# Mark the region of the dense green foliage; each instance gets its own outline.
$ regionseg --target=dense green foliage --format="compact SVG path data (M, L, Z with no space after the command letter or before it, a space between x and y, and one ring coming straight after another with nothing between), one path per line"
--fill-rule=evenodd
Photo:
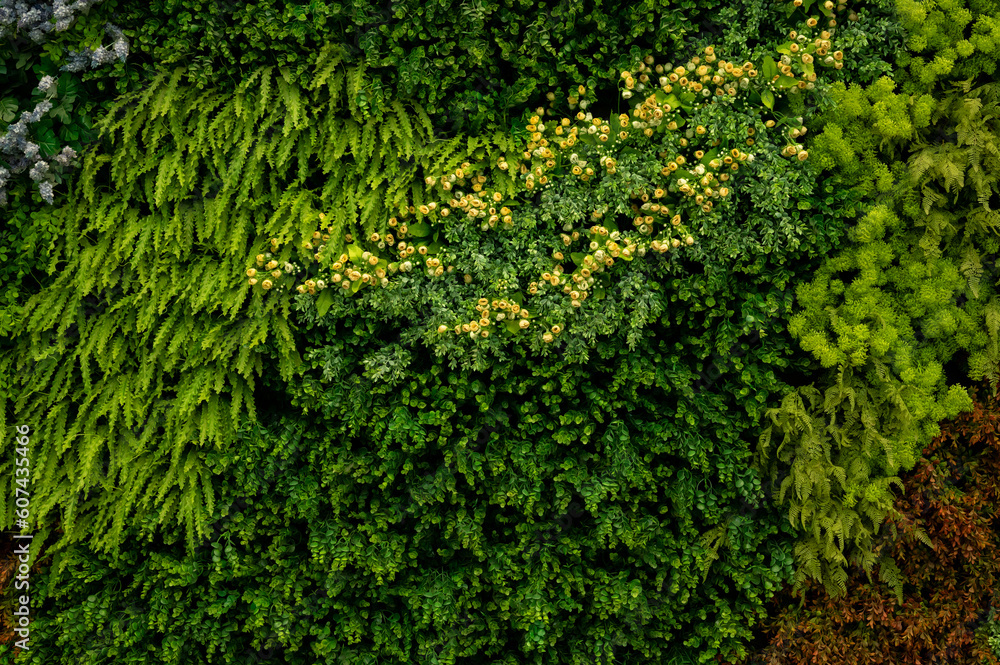
M523 356L482 373L450 370L440 361L414 359L404 380L373 376L366 359L378 353L392 325L355 335L360 322L347 319L314 331L326 339L294 399L312 404L310 419L261 415L266 427L247 427L233 448L207 456L206 465L225 479L215 504L216 532L192 555L184 552L180 528L166 529L147 546L151 560L130 547L116 564L78 548L56 558L69 574L52 580L35 624L41 646L25 662L112 657L119 663L151 658L164 663L228 662L248 650L274 648L284 662L311 662L326 655L357 663L393 658L413 662L610 662L610 656L699 662L716 653L734 654L766 599L791 575L788 536L760 502L765 492L747 464L752 424L763 397L783 389L766 368L780 359L790 340L769 336L762 348L747 351L742 374L763 390L736 398L741 375L732 371L718 381L719 394L692 392L691 356L666 340L690 330L712 339L702 322L685 323L645 335L636 354L612 339L587 366ZM558 541L545 543L540 537L576 499L584 514ZM142 532L136 524L127 532L130 541ZM145 652L154 631L163 636ZM152 527L158 510L143 520Z
M946 421L971 407L967 380L1000 382L999 89L993 81L997 6L983 1L841 3L680 2L675 4L412 2L390 8L353 3L104 0L72 28L12 61L3 109L24 110L40 99L33 77L55 72L70 50L100 44L104 22L119 24L132 45L128 62L58 80L55 111L34 126L50 151L70 144L82 152L81 167L64 175L65 200L44 208L24 183L15 184L0 259L0 429L31 424L33 550L56 554L46 577L33 577L32 647L22 662L337 662L688 663L741 659L768 602L785 583L841 599L847 580L875 572L897 598L914 569L894 558L883 523L902 520L893 492ZM908 625L964 636L915 611ZM11 496L15 476L6 457L0 461L0 487ZM10 502L0 508L4 528L15 524Z

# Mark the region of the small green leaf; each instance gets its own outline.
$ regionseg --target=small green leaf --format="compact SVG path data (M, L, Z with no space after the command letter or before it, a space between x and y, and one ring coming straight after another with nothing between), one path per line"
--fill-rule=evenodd
M786 76L780 76L776 83L779 87L785 89L793 87L797 85L796 79Z
M430 226L425 223L417 223L413 224L408 224L408 234L415 237L427 237L430 233Z
M50 127L38 133L38 139L37 143L43 154L48 155L52 155L59 151L60 144L51 128Z
M19 105L16 99L10 98L5 98L0 101L0 118L5 122L10 123L17 117Z
M356 263L361 261L364 251L362 247L355 243L353 243L347 246L349 256L351 261Z
M579 266L582 266L586 255L583 253L571 253L570 257L575 264Z
M358 292L363 284L363 280L359 279L352 283L350 291L353 295Z
M505 326L508 331L512 333L517 333L520 329L519 325L517 321L510 320L505 322Z
M770 82L774 75L778 73L777 63L769 56L766 56L763 61L763 71L765 82Z
M774 108L774 96L772 92L768 90L761 91L761 99L764 104L768 109L773 110Z
M718 156L720 152L720 148L714 148L703 156L703 157L699 162L707 167L710 162Z
M332 304L334 299L334 288L328 288L321 291L317 299L316 304L319 317L324 317Z

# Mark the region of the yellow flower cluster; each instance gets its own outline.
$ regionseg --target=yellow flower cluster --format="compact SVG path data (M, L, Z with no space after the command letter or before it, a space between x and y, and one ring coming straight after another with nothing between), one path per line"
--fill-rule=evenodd
M836 3L831 0L826 0L823 2L818 2L817 7L827 18L827 24L831 29L837 25L836 15L841 13L847 9L847 0L840 0ZM815 27L820 20L814 16L807 20L808 27ZM858 15L852 10L847 18L853 22L857 22L859 19ZM792 0L791 5L797 9L804 4L803 0Z
M480 298L474 308L480 317L464 323L456 324L453 329L456 335L468 334L472 339L489 337L491 328L494 324L505 323L508 329L524 330L530 326L530 312L515 301L505 299L489 301L485 298ZM437 330L440 334L446 333L452 328L442 323Z
M606 119L586 113L585 86L580 86L566 98L571 109L580 108L574 117L555 118L541 106L525 125L529 136L520 155L497 157L496 167L517 177L526 191L549 186L553 175L589 181L602 172L615 175L618 164L614 158L603 153L599 164L590 165L572 150L580 142L595 146L627 142L636 132L651 138L655 132L678 131L684 124L677 95L736 96L761 75L762 63L725 61L710 46L681 66L659 65L648 55L635 73L622 71L626 99L639 92L648 95L630 111ZM648 249L660 253L696 242L681 221L693 210L710 213L716 203L730 196L730 174L755 157L736 147L724 153L717 138L713 142L709 126L689 126L679 145L687 149L689 138L705 141L705 149L693 150L691 163L684 155L661 152L663 182L653 184L653 189L632 192L633 233L619 232L612 223L596 224L607 210L594 210L590 216L595 225L579 231L567 226L561 238L565 251L552 252L553 265L528 287L528 296L553 288L561 289L577 309L595 292L595 275L612 267L616 261L644 257ZM411 272L416 266L431 278L455 273L440 245L421 240L429 236L427 225L453 214L463 214L485 229L513 229L514 216L502 193L487 190L488 177L467 161L450 172L424 179L428 189L439 188L437 200L400 208L399 215L388 220L388 230L369 234L356 243L348 234L349 250L320 268L328 271L295 286L298 293L314 295L331 286L353 293L365 286L388 286L390 274ZM479 317L450 325L440 322L436 331L483 339L499 328L513 334L531 327L530 315L519 299L479 300L475 308ZM795 31L771 84L781 76L793 76L793 65L805 73L797 88L808 88L815 79L814 64L842 67L843 52L832 52L831 33L823 30L811 44ZM270 289L292 277L292 272L269 253L257 255L257 266L246 271L250 285ZM300 246L322 264L332 230L320 228ZM577 268L567 276L562 265L577 241L586 245L580 253L572 253ZM804 160L808 155L800 144L789 143L782 154ZM560 323L542 333L543 341L550 342L566 328ZM805 134L803 127L788 131L791 142ZM755 128L749 127L744 142L753 147ZM271 251L278 252L279 240L271 238ZM462 275L466 285L473 282L472 275ZM811 18L805 25L815 27L818 22ZM775 121L767 120L765 127L775 127ZM416 238L408 232L419 226Z
M641 92L649 88L659 88L665 93L679 93L688 92L708 97L714 94L720 97L727 96L735 97L740 89L746 87L751 79L755 78L760 74L752 61L746 61L741 64L718 59L713 47L709 46L704 51L705 57L696 56L684 65L675 67L655 65L652 56L648 57L638 70L638 76L627 70L620 72L626 88L622 96L627 99L632 98L634 91ZM672 109L667 104L664 113L669 113ZM644 120L648 117L640 112L639 117ZM651 116L656 119L663 117L655 114Z

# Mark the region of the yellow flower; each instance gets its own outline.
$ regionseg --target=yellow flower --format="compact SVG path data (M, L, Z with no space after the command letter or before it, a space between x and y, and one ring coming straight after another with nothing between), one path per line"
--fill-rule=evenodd
M257 282L258 280L255 278L251 278L249 281L249 285L252 286L254 286Z
M543 336L543 341L547 343L553 342L554 338L552 334L548 332L546 332Z
M266 290L271 288L273 283L269 280L264 280L262 283L262 287Z
M448 331L448 327L447 326L442 324L438 327L437 331L440 335Z
M251 278L255 276L256 272L256 270L252 268L251 268L246 271L246 275Z
M521 319L521 320L518 325L519 325L520 329L526 329L530 324L528 320L526 319Z

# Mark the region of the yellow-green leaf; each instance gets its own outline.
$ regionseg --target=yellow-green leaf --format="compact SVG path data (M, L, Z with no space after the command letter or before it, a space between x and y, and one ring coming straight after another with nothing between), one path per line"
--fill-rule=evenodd
M316 302L319 317L325 316L333 302L334 297L333 288L327 288L320 292Z

